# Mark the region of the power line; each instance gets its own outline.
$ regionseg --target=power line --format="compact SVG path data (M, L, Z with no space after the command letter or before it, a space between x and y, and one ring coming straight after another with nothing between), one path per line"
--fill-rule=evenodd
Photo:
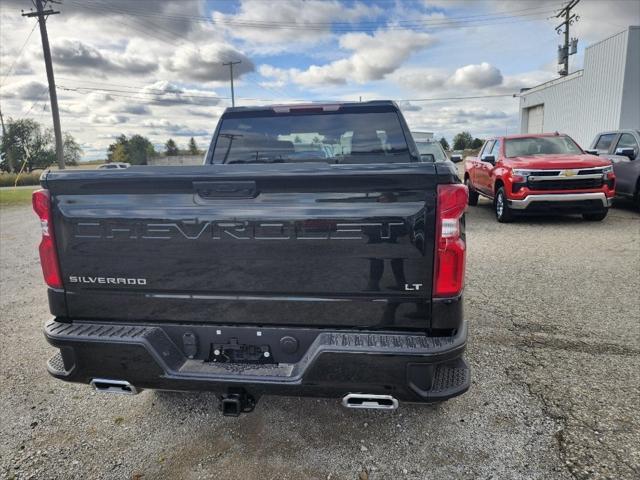
M125 84L110 82L90 80L82 78L82 79L58 76L59 79L78 83L79 82L91 84L100 86L103 85L119 87L127 90L114 89L114 91L119 91L123 92L136 93L139 90L143 89L147 92L151 92L161 94L177 94L184 95L185 90L181 88L179 91L169 91L164 89L151 87L149 84L145 85L135 84ZM215 95L216 98L221 98L228 99L231 97L224 97ZM207 95L197 95L208 98L210 97ZM80 88L82 87L72 86L74 88ZM135 90L136 92L128 92L131 90Z
M76 86L69 86L59 85L59 88L68 91L94 91L105 92L109 94L113 92L125 93L135 95L148 95L155 96L172 95L172 98L189 98L210 99L214 99L218 100L223 99L229 99L232 97L225 97L214 95L202 95L184 94L179 91L174 92L170 91L161 91L153 92L139 91L135 92L126 90L107 88L99 88ZM143 98L140 100L147 100Z
M217 19L201 16L179 15L172 15L132 9L119 9L111 7L105 8L101 2L95 3L90 1L82 2L71 0L75 5L95 10L117 12L132 16L170 20L187 20L216 25L225 25L234 27L266 29L319 30L329 30L335 32L369 31L378 29L383 27L390 30L405 29L414 29L430 27L445 27L454 28L473 27L513 22L495 22L495 21L524 18L520 21L529 21L524 17L545 15L555 12L545 7L532 7L525 9L507 11L491 14L484 14L417 21L413 20L398 20L392 24L382 25L380 21L338 22L284 22L232 19ZM465 22L469 25L460 25ZM173 33L165 30L165 33ZM512 12L521 12L516 14Z
M12 72L14 67L17 63L21 56L29 40L39 22L35 22L33 27L22 45L16 57L8 70L3 76L2 81L0 81L0 89L4 84L4 82L9 76Z
M36 98L29 109L28 109L24 115L24 117L28 117L28 116L35 106L36 104L40 102L40 99L48 89L48 86L45 86L41 92Z
M511 97L515 98L519 96L513 92L508 94L492 94L472 96L443 97L431 98L404 99L397 100L395 101L402 102L422 102L450 100L457 100L480 99L490 98Z
M517 93L507 93L503 94L492 94L468 96L456 96L442 97L420 98L394 99L398 102L422 102L452 100L461 100L509 97L518 97ZM121 95L118 93L111 93L112 92L133 93L124 90L95 88L89 87L75 87L73 88L59 85L60 88L66 91L71 91L79 93L84 93L88 91L95 92L109 92L110 95L144 101L150 100L145 98L140 98L130 95ZM334 103L341 103L342 101L335 100L305 99L290 99L288 100L299 102ZM271 102L279 101L278 99L270 98L237 97L244 100ZM192 96L194 97L214 100L225 99L229 99L229 97L224 97ZM159 95L157 94L149 93L148 95ZM185 94L184 97L190 97Z
M60 89L77 93L96 92L106 93L113 96L117 97L133 99L141 101L148 101L153 99L137 97L133 95L151 95L160 96L168 94L172 94L172 92L156 93L133 92L125 90L109 89L86 87L69 87L62 85L58 85ZM231 97L195 95L178 95L175 99L186 98L197 98L213 100L229 100ZM242 97L237 97L246 100L270 102L274 102L274 99L264 98ZM130 95L123 95L120 93L125 93ZM303 100L295 100L298 101L305 101Z

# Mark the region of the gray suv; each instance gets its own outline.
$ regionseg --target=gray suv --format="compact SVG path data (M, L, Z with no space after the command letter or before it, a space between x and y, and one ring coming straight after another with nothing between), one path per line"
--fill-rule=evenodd
M616 196L632 199L640 209L640 130L629 130L623 130L604 132L598 134L592 143L590 148L586 152L609 158L612 162L616 178Z

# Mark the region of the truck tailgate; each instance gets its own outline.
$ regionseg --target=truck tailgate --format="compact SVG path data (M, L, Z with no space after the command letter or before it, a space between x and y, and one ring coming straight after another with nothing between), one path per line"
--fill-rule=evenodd
M362 165L285 164L184 167L135 167L119 171L72 171L47 173L42 185L51 191L57 247L65 291L68 318L107 320L189 322L224 324L291 325L423 330L430 326L437 171L432 163Z

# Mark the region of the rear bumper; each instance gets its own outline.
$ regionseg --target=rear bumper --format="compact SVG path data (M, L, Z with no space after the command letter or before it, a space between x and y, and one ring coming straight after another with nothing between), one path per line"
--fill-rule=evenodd
M336 331L283 328L262 329L251 327L109 324L82 322L64 323L53 320L46 323L44 333L49 343L61 350L48 363L49 373L58 379L89 384L95 378L127 381L137 389L154 389L223 392L240 387L256 397L266 394L299 396L340 397L350 393L385 394L407 402L431 402L445 400L465 392L470 386L470 370L462 356L466 345L467 331L466 322L453 336L433 337L411 334L368 332L351 333ZM209 361L213 342L225 343L235 339L242 343L251 338L254 344L270 346L272 359L280 363L255 364L237 363L217 363ZM180 340L185 332L195 335L200 346L199 352L186 351ZM291 353L291 343L282 343L283 337L294 337L298 342L298 353Z
M575 211L579 213L591 212L608 208L612 205L613 199L606 196L605 192L588 192L586 193L539 194L532 194L520 200L509 200L509 205L512 209L520 211L565 210Z

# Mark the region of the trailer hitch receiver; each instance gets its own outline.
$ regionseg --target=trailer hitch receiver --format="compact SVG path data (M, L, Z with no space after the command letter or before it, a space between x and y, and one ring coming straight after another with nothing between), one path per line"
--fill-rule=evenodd
M256 403L255 398L242 389L231 389L220 397L219 408L224 416L238 416L242 413L247 413L253 411Z

